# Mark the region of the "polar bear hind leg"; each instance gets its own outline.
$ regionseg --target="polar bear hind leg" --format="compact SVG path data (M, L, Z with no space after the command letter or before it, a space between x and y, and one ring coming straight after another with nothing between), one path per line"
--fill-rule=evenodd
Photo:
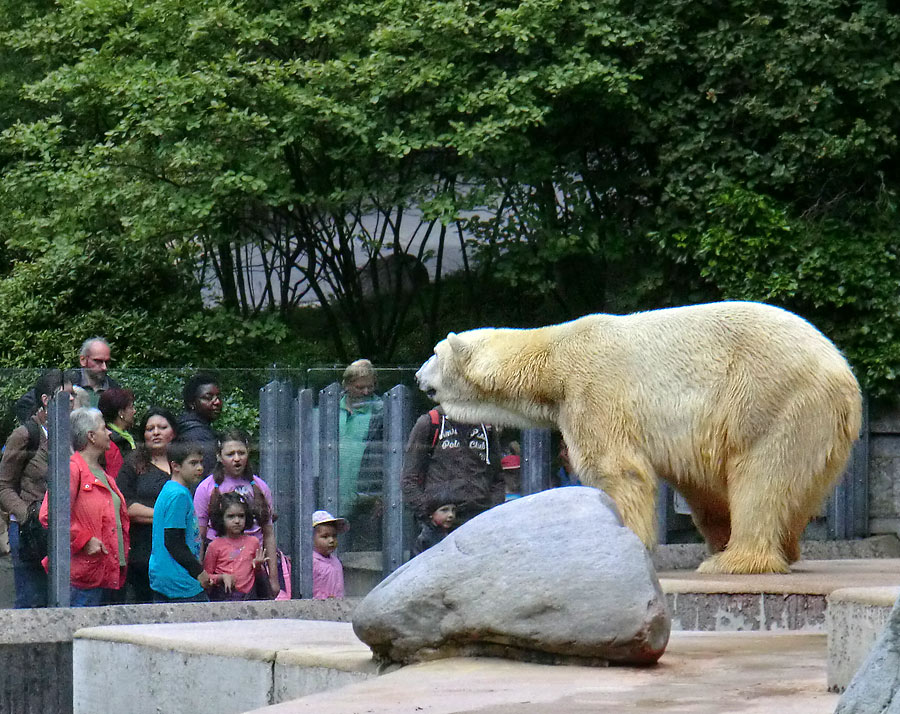
M731 520L727 501L715 490L692 485L680 484L678 490L687 502L691 509L691 516L695 526L706 542L711 554L723 551L727 546L731 533Z
M759 439L746 454L734 457L728 465L726 475L732 530L726 549L703 562L698 572L713 573L789 573L789 563L798 556L798 540L803 527L823 494L830 476L822 473L826 466L824 458L819 464L810 463L805 451L798 447L798 433L782 423Z
M782 547L783 552L789 563L795 562L801 558L800 540L810 520L820 513L823 504L835 485L839 480L844 469L850 448L850 444L842 444L828 456L821 475L815 477L804 504L797 514L784 536Z

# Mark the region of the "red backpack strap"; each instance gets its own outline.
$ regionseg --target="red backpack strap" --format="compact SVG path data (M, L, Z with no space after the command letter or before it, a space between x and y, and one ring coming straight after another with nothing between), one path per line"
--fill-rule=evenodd
M429 414L430 418L433 429L432 444L432 450L436 444L438 437L438 433L439 431L438 426L440 423L440 415L437 409L430 409Z

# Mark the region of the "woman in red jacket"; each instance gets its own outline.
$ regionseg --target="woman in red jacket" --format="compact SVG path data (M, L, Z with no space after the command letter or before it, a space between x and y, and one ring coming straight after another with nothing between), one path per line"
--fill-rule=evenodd
M108 448L110 439L101 411L94 408L81 408L73 411L71 417L71 436L75 451L70 458L70 491L71 513L70 535L71 551L71 607L100 605L117 600L112 594L124 586L129 544L129 520L126 503L113 477L109 476L100 465L99 460ZM47 501L46 496L41 511L41 520L47 525Z

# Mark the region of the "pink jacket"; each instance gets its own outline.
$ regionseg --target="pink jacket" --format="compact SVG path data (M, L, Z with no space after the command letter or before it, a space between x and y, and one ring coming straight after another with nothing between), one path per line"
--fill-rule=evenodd
M111 493L93 474L81 454L75 451L70 458L70 491L71 513L70 535L71 553L71 584L77 588L86 589L99 587L117 589L124 587L126 568L119 566L118 541L116 530L116 520ZM120 514L126 558L129 548L129 519L125 500L118 488L114 478L108 475L109 484L120 498ZM93 536L99 537L108 552L87 556L82 549ZM45 495L40 512L40 521L48 526L48 496Z

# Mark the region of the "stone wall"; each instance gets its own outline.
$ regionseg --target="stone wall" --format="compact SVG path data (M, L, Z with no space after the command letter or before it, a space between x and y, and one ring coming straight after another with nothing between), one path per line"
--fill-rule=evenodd
M23 610L0 610L0 714L72 714L73 634L86 626L238 620L298 619L349 622L352 611L358 601L353 599L323 601L306 600L249 602L245 603L212 603L129 605L91 608L58 608Z
M58 712L68 714L72 709L72 642L30 643L26 645L0 645L0 712L7 714L45 714Z
M873 405L870 426L869 457L869 522L871 534L889 534L900 535L900 404Z

